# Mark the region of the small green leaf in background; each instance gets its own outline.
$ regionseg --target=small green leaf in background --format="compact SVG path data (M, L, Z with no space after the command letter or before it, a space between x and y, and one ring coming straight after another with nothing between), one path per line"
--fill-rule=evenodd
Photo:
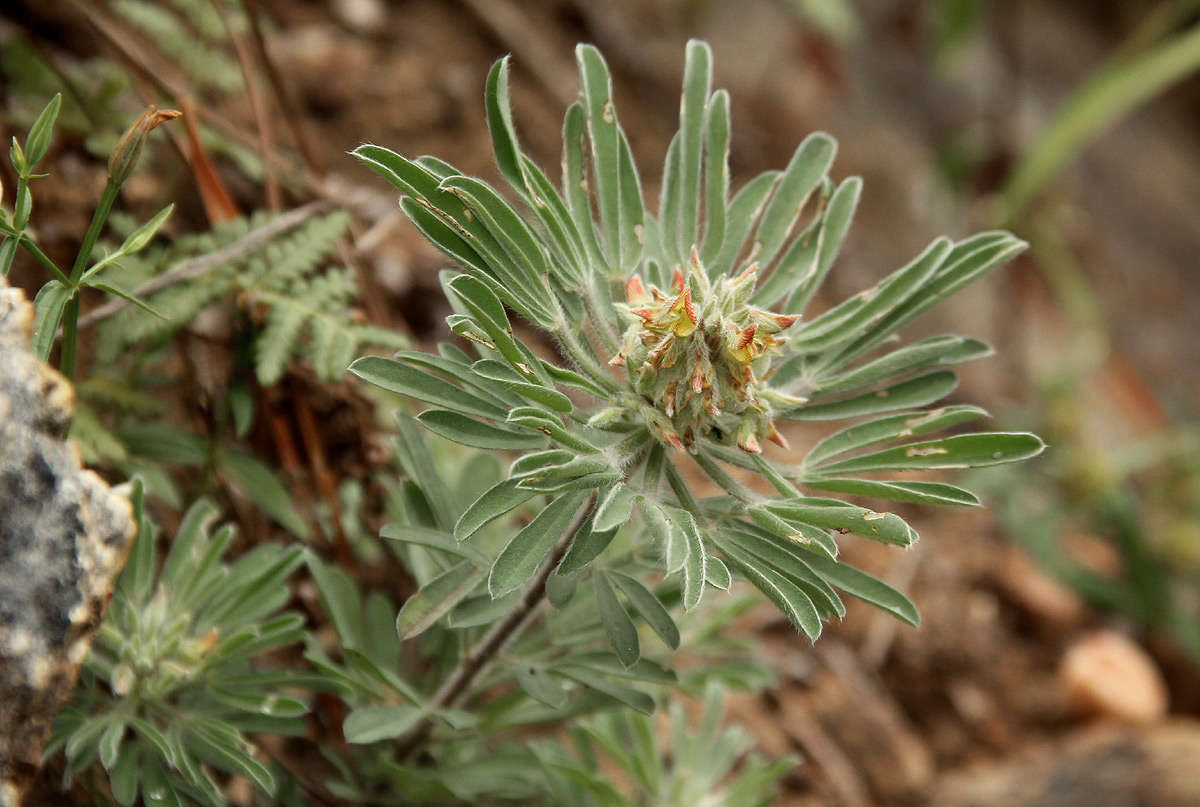
M596 601L601 621L619 661L627 668L635 664L640 657L640 646L636 628L628 613L620 603L608 577L604 572L599 572L594 576L596 595Z
M402 736L415 726L425 714L421 708L410 705L365 706L354 710L346 717L342 727L343 734L347 742L355 744L367 744Z

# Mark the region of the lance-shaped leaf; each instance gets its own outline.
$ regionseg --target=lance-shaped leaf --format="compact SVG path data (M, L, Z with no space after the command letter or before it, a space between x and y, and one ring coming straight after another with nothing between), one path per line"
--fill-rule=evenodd
M589 668L575 665L564 665L554 667L553 672L581 684L587 688L592 689L646 714L652 714L654 710L654 700L648 694L627 685L612 681Z
M368 356L357 360L348 369L360 378L386 390L461 413L490 418L505 418L507 411L496 405L472 394L439 377L396 360L377 356Z
M620 132L612 97L612 87L608 69L599 51L594 46L581 44L576 49L576 58L581 76L587 128L592 154L592 170L606 254L610 266L619 266L621 238Z
M810 195L821 183L834 159L837 150L836 141L824 132L816 132L807 136L797 148L777 186L774 195L764 212L756 234L756 258L764 267L772 262L791 231Z
M400 639L408 639L418 635L428 629L470 594L487 573L468 561L463 561L444 572L429 582L406 600L397 617L396 626Z
M489 590L494 598L527 584L556 543L564 537L583 503L588 499L588 493L581 491L574 491L562 495L548 506L512 539L496 558L489 577Z
M350 712L343 723L342 729L346 742L357 744L367 744L403 736L418 723L425 713L420 707L402 704L361 707Z
M916 481L870 480L851 478L805 478L802 483L807 487L826 491L885 499L893 501L958 506L976 506L981 503L977 496L965 489L945 483Z
M1031 433L973 433L899 446L827 464L821 467L822 474L836 474L891 470L956 469L994 465L1032 458L1043 452L1046 446L1041 439Z
M847 371L817 382L817 389L824 393L858 389L883 380L931 367L951 365L986 357L995 353L991 346L979 340L953 335L944 335L927 338L900 348Z
M623 592L634 609L666 644L673 649L677 649L680 641L679 631L669 613L658 598L638 580L621 572L611 571L606 574ZM708 560L710 564L716 559L710 556Z
M806 467L816 467L830 458L874 444L933 432L989 415L979 407L967 405L954 405L939 408L926 412L914 412L892 415L851 426L834 433L817 443L809 452L805 459Z
M729 205L724 238L720 244L712 243L712 253L707 252L700 257L706 266L710 277L732 272L750 233L766 206L767 200L780 179L782 171L765 171L748 182L737 192ZM706 241L705 250L711 249Z
M498 383L526 398L559 413L570 413L573 407L569 398L557 390L544 386L521 375L508 364L490 359L485 359L474 363L471 368L477 375Z
M482 422L453 411L437 409L431 409L419 414L417 419L431 431L447 439L472 447L493 450L525 450L542 447L545 443L545 438L541 435L503 428Z
M999 232L987 232L973 236L958 243L946 257L933 277L868 331L840 352L838 362L845 362L877 346L905 324L926 310L993 269L1007 262L1026 249L1027 243L1007 233Z
M877 391L869 392L838 401L802 405L781 413L783 418L799 421L816 421L846 419L924 406L942 399L957 387L957 379L952 371L937 371L898 383Z
M576 573L584 569L604 551L612 541L618 529L614 526L604 530L598 529L593 516L577 533L557 570L559 575L568 575Z
M785 540L753 531L740 525L735 529L723 531L720 542L721 548L732 561L740 566L750 565L759 570L770 569L788 580L802 591L812 602L822 619L845 616L845 608L835 591L821 578L794 555L804 551L787 545ZM777 546L770 541L782 541L783 547Z
M791 623L813 642L818 638L822 628L820 615L812 601L797 585L769 567L757 565L751 562L743 562L735 556L734 560L748 580L774 603L788 618Z
M619 601L608 577L604 572L599 572L594 577L597 608L606 633L618 659L628 669L640 659L640 645L636 628L632 619Z
M728 91L718 90L711 95L706 111L704 188L705 198L705 219L702 254L707 255L719 248L725 234L729 187L730 102Z
M885 610L914 627L920 625L920 615L915 605L904 595L889 585L860 570L846 564L814 556L804 558L804 562L833 586L855 597Z
M631 488L623 483L619 483L603 496L598 504L595 520L595 528L602 531L621 527L629 520L635 500L638 494Z
M455 538L459 541L467 540L486 524L510 511L532 498L535 494L531 491L519 487L520 479L506 479L494 485L477 498L461 515L454 527Z
M785 312L800 313L804 312L827 275L842 246L857 207L861 195L862 181L860 177L849 177L840 184L829 199L822 219L815 260L800 265L807 267L805 273L800 275L794 291L783 307Z
M671 508L667 511L673 526L681 532L685 540L686 554L683 562L684 582L683 601L685 610L693 610L701 600L706 582L706 572L707 556L696 521L689 511L677 508Z
M764 505L767 510L784 518L831 529L844 530L876 540L901 546L908 546L919 540L916 532L902 519L894 514L877 512L840 502L828 503L824 500L791 499L770 501Z

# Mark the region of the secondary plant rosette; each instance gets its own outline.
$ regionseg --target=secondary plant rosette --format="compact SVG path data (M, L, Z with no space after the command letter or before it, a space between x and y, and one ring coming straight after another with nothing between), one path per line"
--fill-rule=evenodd
M678 129L665 158L661 196L650 212L630 146L613 104L611 79L600 53L588 44L577 47L582 96L564 115L562 179L555 184L520 148L510 112L507 58L494 64L484 94L497 165L521 205L433 156L410 160L380 146L362 145L353 154L401 190L400 206L422 233L462 271L442 273L451 330L472 343L473 353L447 342L434 354L411 351L357 360L351 370L369 382L432 406L416 418L434 434L477 448L516 452L506 475L455 518L437 526L449 540L474 544L453 585L440 578L414 608L428 609L422 630L461 600L485 591L497 599L542 586L538 573L548 557L555 566L544 587L556 606L589 589L617 656L628 667L641 656L634 615L673 647L679 640L663 602L678 594L686 610L697 606L706 587L728 588L735 574L762 590L811 639L819 634L822 620L845 613L839 592L862 598L915 625L917 610L900 592L838 560L837 539L848 533L905 547L917 533L897 515L827 496L831 493L886 501L975 506L977 497L953 484L894 478L893 472L964 468L1027 459L1045 448L1033 434L984 432L931 436L988 414L976 406L955 404L926 409L956 389L951 365L991 354L989 345L948 334L900 344L896 336L916 316L1024 250L1025 244L1006 232L985 232L956 242L943 237L871 288L815 315L809 308L847 233L862 181L829 176L837 144L823 132L806 137L785 168L760 174L731 195L729 183L730 101L725 90L712 90L711 53L706 43L689 42ZM786 421L851 421L799 455L764 453L767 441L787 447L779 426ZM559 349L560 359L546 360L513 334L509 311L544 331ZM720 495L699 498L678 468L692 462L720 488ZM494 528L500 515L527 505L536 517L517 533ZM761 476L773 492L766 495L740 481L746 471ZM680 584L647 587L663 572Z

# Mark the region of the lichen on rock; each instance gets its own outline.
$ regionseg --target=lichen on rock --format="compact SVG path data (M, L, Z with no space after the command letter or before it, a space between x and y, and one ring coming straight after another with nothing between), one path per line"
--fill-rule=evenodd
M29 351L35 312L19 289L10 288L0 276L0 807L15 807L37 770L55 715L69 697L135 533L130 502L92 472L81 468L78 452L64 439L71 419L73 393L68 381Z

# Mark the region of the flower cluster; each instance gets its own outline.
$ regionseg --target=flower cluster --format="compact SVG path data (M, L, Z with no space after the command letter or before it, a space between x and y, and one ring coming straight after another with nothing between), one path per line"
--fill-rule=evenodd
M772 407L804 403L763 385L773 357L788 340L781 334L797 322L800 316L773 313L748 304L757 283L757 264L751 264L743 273L710 281L694 247L686 275L676 266L672 291L668 293L634 275L626 284L626 303L616 303L628 323L622 348L609 364L627 367L635 389L653 408L647 417L662 440L678 448L692 448L699 437L709 433L734 440L745 452L761 452L760 438L787 445L773 424Z

